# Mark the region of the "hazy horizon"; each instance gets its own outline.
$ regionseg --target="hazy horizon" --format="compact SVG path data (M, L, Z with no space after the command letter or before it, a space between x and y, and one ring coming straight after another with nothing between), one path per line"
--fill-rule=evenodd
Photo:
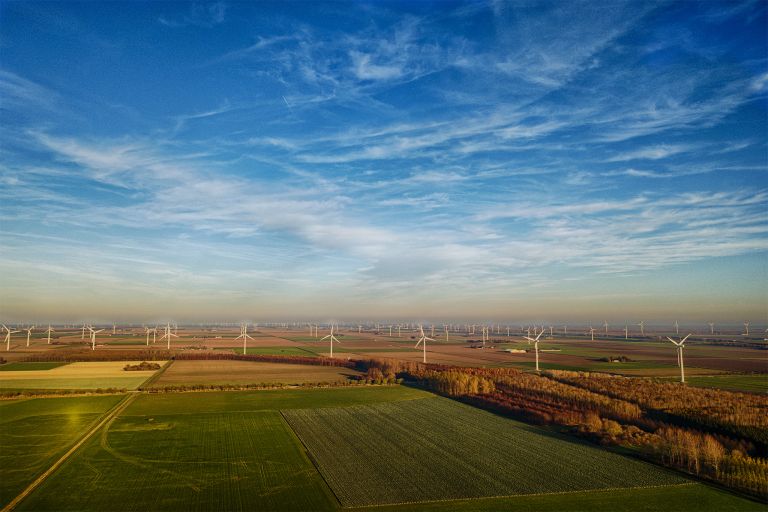
M768 6L762 2L629 2L565 3L440 2L396 3L87 3L5 2L0 5L0 91L2 118L0 125L0 319L6 322L177 322L395 318L430 321L546 321L692 324L768 322L768 71Z

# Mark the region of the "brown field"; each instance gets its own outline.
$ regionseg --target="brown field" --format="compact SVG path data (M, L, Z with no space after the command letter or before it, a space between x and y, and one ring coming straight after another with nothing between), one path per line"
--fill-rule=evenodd
M166 371L150 387L158 388L166 386L197 385L226 385L265 384L284 384L289 385L309 383L334 382L344 381L361 374L354 370L336 367L242 361L226 360L202 361L192 360L174 361Z

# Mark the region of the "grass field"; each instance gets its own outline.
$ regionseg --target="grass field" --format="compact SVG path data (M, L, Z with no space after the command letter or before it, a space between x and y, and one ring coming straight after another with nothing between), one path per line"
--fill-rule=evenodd
M337 447L346 438L353 444L341 448L342 472L356 472L352 492L366 502L402 485L400 471L425 487L406 486L403 492L437 495L441 500L471 490L500 485L504 494L523 489L573 489L574 493L402 504L376 508L384 512L420 510L460 511L535 510L587 510L594 512L649 510L700 510L703 505L719 511L758 510L761 506L700 484L686 484L648 489L620 489L608 491L578 491L587 486L662 484L688 481L661 470L588 446L552 437L539 430L401 385L345 388L153 394L140 394L130 406L95 435L17 508L30 511L127 511L284 510L339 511L340 505L283 415L291 416L322 430L333 427L326 444ZM392 481L380 481L380 477L397 474ZM354 421L338 424L346 414ZM20 453L18 441L11 444ZM541 469L547 456L550 463ZM312 450L316 462L321 458Z
M709 387L735 391L743 391L763 393L768 393L768 374L733 374L729 375L703 376L686 376L686 382L690 385L700 387Z
M673 473L584 444L546 435L540 430L443 398L428 399L354 407L283 411L284 416L312 455L324 477L344 506L366 506L393 503L618 488L657 486L684 483L685 479Z
M137 371L127 372L122 369L128 363L124 361L112 361L108 362L77 362L42 370L26 370L0 373L0 389L95 389L102 388L135 389L155 373L152 371Z
M216 360L201 361L193 360L176 360L170 366L150 387L159 388L164 386L181 385L212 385L273 384L279 383L288 385L295 384L345 381L360 374L356 371L341 367L304 365L255 362L250 361Z
M65 362L12 362L0 366L0 371L25 371L48 370L70 364Z
M58 457L101 415L117 403L124 395L103 395L101 396L57 398L43 398L7 401L0 401L0 427L2 431L0 438L0 506L3 506L16 496Z
M292 356L315 357L317 356L316 352L302 347L281 347L247 347L247 355L287 355ZM229 350L239 354L243 354L243 349L241 348L215 349L218 350Z
M20 506L19 510L45 511L92 510L326 510L333 508L333 498L277 411L205 414L145 415L140 404L134 404L101 434L89 440L76 457Z

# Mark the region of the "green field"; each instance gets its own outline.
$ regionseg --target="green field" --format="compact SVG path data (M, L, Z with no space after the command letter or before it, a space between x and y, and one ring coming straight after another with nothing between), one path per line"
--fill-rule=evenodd
M700 387L709 387L735 391L742 391L764 393L768 393L768 374L724 374L726 375L706 376L686 376L686 382L690 385Z
M43 398L7 401L0 401L0 427L2 431L0 438L0 506L5 505L31 483L37 475L44 471L94 422L105 412L117 403L124 395L104 395L102 396L55 398Z
M24 371L47 370L63 366L70 363L64 362L12 362L0 366L0 371Z
M316 352L300 347L279 346L275 347L247 347L247 355L282 355L293 356L316 357ZM243 354L243 348L218 348L214 350L229 350L239 354Z
M37 489L18 505L17 511L135 511L276 510L339 511L342 504L388 503L427 499L433 501L376 507L383 512L412 511L583 510L593 512L652 510L763 510L760 505L685 479L673 473L578 442L573 441L419 390L398 385L341 388L141 394L123 411L103 427ZM87 429L86 414L93 420L123 396L43 399L0 403L3 431L25 431L25 435L4 438L0 453L3 468L20 466L16 461L28 461L22 484L10 469L0 473L0 485L16 486L4 494L6 502L56 458L26 451L31 441L62 451ZM449 500L453 498L490 495L503 497ZM69 432L68 443L58 439L62 431ZM51 415L40 421L41 410Z
M765 506L704 485L690 484L650 488L617 489L544 495L473 499L467 500L425 502L410 504L344 509L350 512L374 511L379 512L492 512L504 511L527 512L656 512L660 511L693 512L711 511L724 512L765 512Z
M656 486L685 483L685 479L673 473L584 444L548 435L539 430L448 399L436 398L344 408L310 409L283 411L284 416L312 455L324 477L344 506L364 506L437 500L619 488Z

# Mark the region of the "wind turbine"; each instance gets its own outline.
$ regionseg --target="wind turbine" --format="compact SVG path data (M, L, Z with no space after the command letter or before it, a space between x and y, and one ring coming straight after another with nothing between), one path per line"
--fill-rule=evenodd
M55 332L55 330L51 328L50 323L47 330L47 343L50 344L51 342L51 333L54 332Z
M743 324L745 327L745 332L744 336L749 336L749 327L750 323L749 321L745 321Z
M151 332L156 332L156 329L151 329L147 327L145 327L146 333L146 345L149 346L149 336Z
M534 342L535 354L535 368L538 373L540 371L539 366L539 359L538 346L539 340L544 331L542 330L543 331L539 333L535 339L526 336L525 338L530 342Z
M677 347L678 365L680 367L681 375L681 383L685 383L684 371L683 354L684 344L685 342L691 334L687 334L683 339L676 343L672 338L668 337L666 338Z
M449 329L448 325L445 325L445 330L446 342L449 342Z
M84 340L86 326L85 322L82 326L81 339L82 340Z
M625 334L625 340L629 339L628 338L628 327L629 326L625 325L625 330L624 328Z
M338 343L340 343L338 339L334 336L334 328L333 324L331 324L330 329L330 334L323 337L320 341L327 339L331 340L330 341L330 357L333 358L333 343L334 341Z
M247 334L247 323L245 323L241 325L241 333L235 340L242 338L243 338L243 355L246 355L247 348L246 343L249 338L253 340L254 338Z
M5 324L2 324L3 329L7 330L6 331L5 341L7 346L6 350L10 352L10 342L11 334L17 333L21 331L13 331L8 328Z
M167 339L167 350L170 350L170 345L171 337L178 337L176 333L175 335L171 330L170 324L168 323L167 322L164 335L159 339Z
M644 336L644 321L641 321L637 324L640 328L641 332L641 336Z
M89 328L91 337L92 348L95 352L96 337L96 333L97 334L101 332L105 330L103 329L97 331L90 327Z
M32 330L36 327L34 326L30 326L29 328L25 329L27 332L26 347L29 347L30 343L30 339Z
M423 344L423 363L426 363L426 340L432 341L436 341L435 340L426 336L421 325L419 325L420 337L414 348L418 348L419 344Z
M589 333L590 331L591 336L591 340L594 341L594 332L597 330L590 326Z
M608 329L609 325L607 321L608 320L605 320L603 325L605 329L605 333L607 337L608 334Z
M676 335L680 336L679 335L679 325L677 320L675 320L675 324L674 324L676 332Z
M713 322L709 322L708 325L710 326L711 334L714 335L714 328L715 324Z

